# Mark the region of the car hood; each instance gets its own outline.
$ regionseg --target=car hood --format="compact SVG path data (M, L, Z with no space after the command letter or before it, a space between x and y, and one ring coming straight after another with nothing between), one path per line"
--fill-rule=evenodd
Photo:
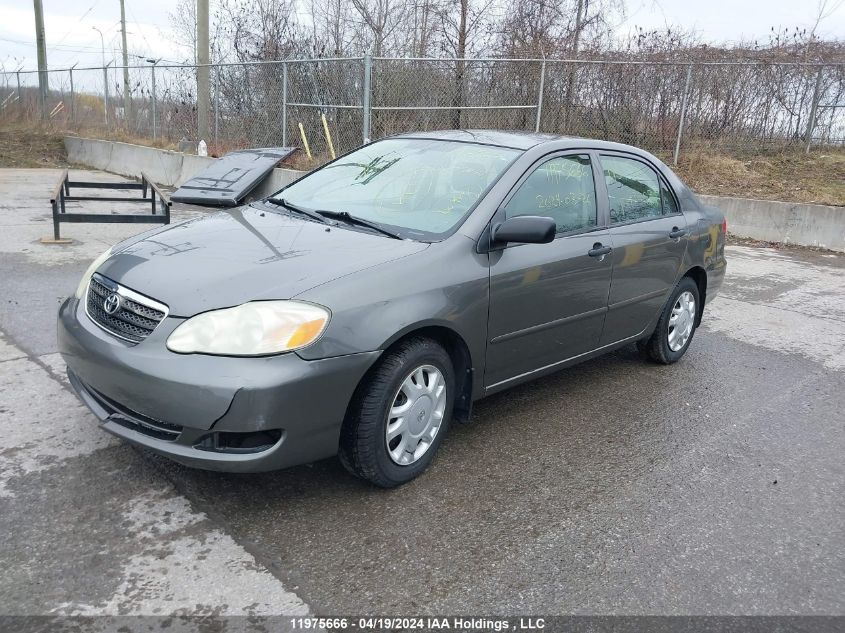
M259 207L246 206L223 211L145 234L117 245L115 253L97 271L123 285L169 306L171 315L186 317L208 310L237 305L251 300L288 299L314 287L343 276L415 253L426 248L429 244L407 240L398 240L368 232L326 225Z

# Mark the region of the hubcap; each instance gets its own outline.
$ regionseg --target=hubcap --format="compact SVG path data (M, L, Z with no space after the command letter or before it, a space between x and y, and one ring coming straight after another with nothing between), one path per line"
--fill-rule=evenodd
M668 344L671 350L676 352L682 349L688 341L693 330L695 320L696 310L695 299L691 292L685 290L677 299L673 307L668 326Z
M447 396L445 380L442 374L435 366L424 365L415 369L404 379L395 396L387 417L386 433L385 437L387 450L393 462L400 465L409 465L415 463L428 451L440 429L444 416Z

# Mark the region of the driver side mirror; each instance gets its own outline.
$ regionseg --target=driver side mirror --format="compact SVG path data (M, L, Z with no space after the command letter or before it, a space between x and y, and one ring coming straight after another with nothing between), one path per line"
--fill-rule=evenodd
M494 225L491 230L491 237L492 243L501 245L509 242L520 243L533 243L537 244L550 243L555 239L556 231L556 223L552 218L539 216L516 216Z

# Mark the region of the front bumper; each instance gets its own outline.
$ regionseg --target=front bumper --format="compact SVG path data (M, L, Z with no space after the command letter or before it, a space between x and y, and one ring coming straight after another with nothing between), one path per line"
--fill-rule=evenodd
M312 361L304 360L294 353L258 358L234 358L194 354L183 355L170 352L165 345L167 337L183 320L167 317L148 338L135 346L109 335L90 321L77 299L69 298L59 309L58 342L74 390L101 422L104 430L189 466L221 471L254 472L279 469L332 456L337 453L340 428L349 402L360 379L381 353L376 351ZM231 434L254 434L273 439L259 450L230 448L209 438L235 436Z

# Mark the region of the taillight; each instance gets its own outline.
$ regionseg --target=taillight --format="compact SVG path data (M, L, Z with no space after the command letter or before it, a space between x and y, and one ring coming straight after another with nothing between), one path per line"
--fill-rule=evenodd
M726 219L723 219L722 226L722 234L725 235L727 234L727 223Z

